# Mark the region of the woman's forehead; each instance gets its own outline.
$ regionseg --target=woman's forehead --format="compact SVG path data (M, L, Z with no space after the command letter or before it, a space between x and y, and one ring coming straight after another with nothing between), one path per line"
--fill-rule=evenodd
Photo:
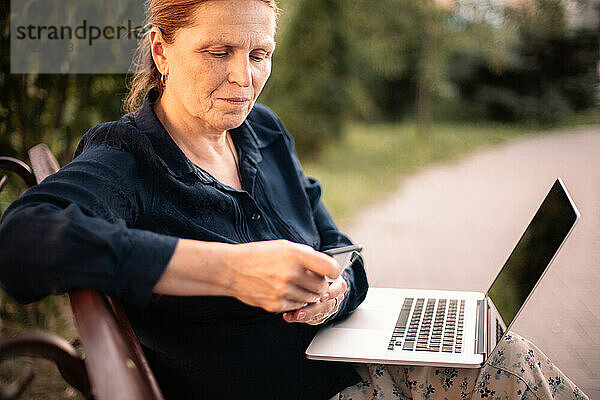
M275 43L272 37L267 37L249 32L236 35L230 32L226 37L225 35L211 38L205 38L196 42L197 45L210 46L239 47L243 48L254 47L260 47L268 50L274 47Z
M182 33L188 41L192 36L195 43L212 45L216 44L232 46L245 45L274 45L274 39L276 14L268 5L258 0L212 0L199 5L193 16L193 22L191 26L182 29Z
M192 17L192 26L198 25L215 27L221 26L225 29L231 29L235 25L243 25L254 26L262 28L272 29L274 34L276 23L276 14L274 10L265 3L259 0L211 0L199 4Z

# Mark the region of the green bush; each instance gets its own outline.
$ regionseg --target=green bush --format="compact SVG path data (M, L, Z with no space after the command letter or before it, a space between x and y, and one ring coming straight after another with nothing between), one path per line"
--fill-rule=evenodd
M596 67L599 51L600 31L591 29L583 29L576 31L565 31L551 35L524 31L510 66L501 71L494 71L475 56L467 56L458 62L463 68L455 68L454 80L460 89L462 96L475 104L482 105L488 117L496 120L518 122L540 125L556 124L573 112L581 112L596 106L598 80Z
M304 0L297 3L292 10L293 14L278 38L278 48L274 54L272 78L261 100L268 104L279 115L295 138L297 150L306 155L315 155L322 144L331 139L340 137L344 118L348 108L347 53L347 40L343 30L343 0Z
M571 109L565 96L561 94L560 90L553 87L544 90L541 96L522 95L512 90L504 88L484 86L479 91L476 97L478 101L484 103L489 114L493 119L505 121L518 122L523 122L535 125L552 125L559 122L569 115Z

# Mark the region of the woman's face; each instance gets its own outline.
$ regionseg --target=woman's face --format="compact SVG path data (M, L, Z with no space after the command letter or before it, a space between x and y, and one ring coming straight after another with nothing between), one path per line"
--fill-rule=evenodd
M168 73L168 79L163 95L164 104L174 105L177 112L186 114L175 117L192 118L210 131L220 132L240 126L249 113L271 72L271 57L274 50L275 13L268 5L260 1L238 0L220 0L201 3L194 15L194 24L177 31L172 44L162 44L163 57L154 57L164 64L158 68L162 71Z

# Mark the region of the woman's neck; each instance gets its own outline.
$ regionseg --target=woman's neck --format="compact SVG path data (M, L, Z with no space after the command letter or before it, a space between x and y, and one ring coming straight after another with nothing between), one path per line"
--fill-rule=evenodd
M234 146L228 143L228 132L207 129L201 122L188 115L183 107L175 107L167 100L162 97L153 106L155 113L166 130L173 140L190 161L208 172L219 181L234 188L241 189L241 184L238 173L237 160L237 154Z
M198 165L202 165L205 162L211 162L224 156L231 157L227 142L227 131L221 131L211 130L204 126L202 123L186 113L184 107L178 107L163 95L154 105L154 110L157 116L173 140L189 159Z

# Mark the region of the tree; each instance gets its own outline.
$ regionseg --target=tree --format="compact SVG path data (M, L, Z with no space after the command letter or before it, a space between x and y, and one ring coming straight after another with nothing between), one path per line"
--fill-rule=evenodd
M70 161L77 141L89 127L103 121L117 119L121 113L121 98L124 93L125 75L46 74L12 74L10 70L10 57L5 56L0 59L0 84L3 88L0 92L0 153L7 155L12 155L25 160L29 148L41 142L47 143L62 164ZM10 55L10 17L9 8L10 2L3 0L0 4L0 48L3 55Z
M499 11L492 1L456 1L446 7L434 0L415 1L407 0L382 0L375 2L367 0L357 0L352 3L349 15L353 29L350 33L352 46L356 53L353 59L359 59L359 70L373 71L369 74L361 73L366 79L364 84L378 91L366 90L374 98L388 98L394 101L380 105L389 110L396 110L395 115L403 115L405 104L396 97L383 94L387 88L371 83L382 79L392 83L406 83L386 86L392 90L404 89L403 96L414 96L415 116L420 134L425 136L432 118L431 105L435 97L445 91L451 83L449 73L451 63L463 53L475 53L495 70L503 67L507 60L507 48L512 36L509 29L499 17ZM411 78L412 84L406 85L407 78Z
M348 92L348 45L344 29L344 0L302 0L286 12L291 14L288 22L279 34L277 49L274 54L273 73L263 98L280 116L295 139L298 152L314 157L323 142L341 136L343 122L348 110L349 103Z
M596 26L569 26L566 7L586 7L588 2L584 1L550 0L536 0L514 8L506 8L505 17L515 28L518 33L518 39L511 48L510 64L501 71L493 70L479 60L472 58L464 63L471 73L456 76L456 81L459 85L464 96L475 103L484 105L488 117L499 120L525 122L537 125L550 125L558 122L572 112L578 112L593 107L597 101L595 88L598 83L596 67L599 52L600 34L600 10L597 9Z

